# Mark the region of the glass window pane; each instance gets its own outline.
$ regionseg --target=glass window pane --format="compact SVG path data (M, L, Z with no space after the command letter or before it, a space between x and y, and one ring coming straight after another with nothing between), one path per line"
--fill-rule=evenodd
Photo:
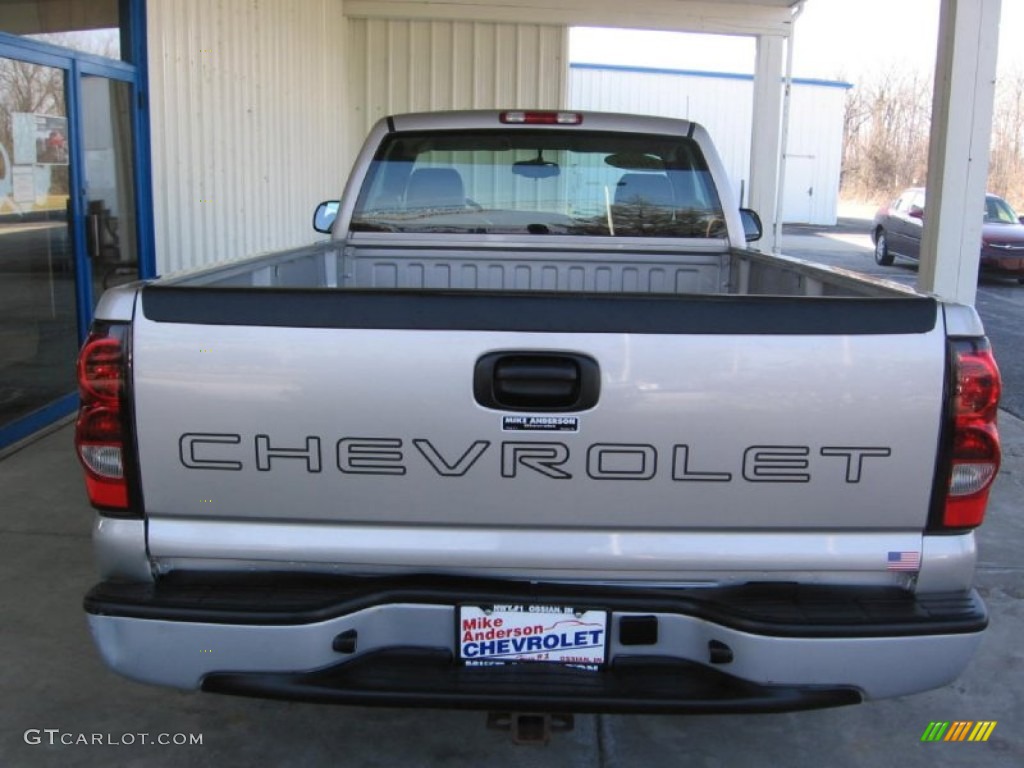
M397 133L388 136L377 153L353 214L352 231L463 234L523 234L646 237L718 238L725 235L721 207L705 161L695 141L684 137L608 134L565 129L555 132L524 129L509 132L492 130Z
M0 57L0 424L7 424L75 390L74 363L78 345L74 262L68 228L68 136L65 103L64 71Z
M97 301L105 289L137 278L138 262L136 246L133 147L130 110L132 89L129 83L87 75L81 81L85 183L87 195L86 240L93 281L93 299Z
M10 2L5 1L0 4L0 31L18 35L83 52L119 60L127 56L127 50L123 51L118 0L17 0Z

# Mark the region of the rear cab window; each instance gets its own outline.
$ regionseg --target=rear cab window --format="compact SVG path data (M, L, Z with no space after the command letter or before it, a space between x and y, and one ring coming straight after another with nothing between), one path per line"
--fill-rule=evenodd
M633 134L536 130L478 130L397 133L387 137L378 149L355 206L351 226L352 232L383 232L630 237L726 238L722 207L705 160L696 142L688 138Z

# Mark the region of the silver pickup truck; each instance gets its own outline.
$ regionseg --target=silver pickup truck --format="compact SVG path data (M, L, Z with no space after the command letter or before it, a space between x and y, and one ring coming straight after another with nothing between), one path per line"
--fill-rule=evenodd
M341 199L319 206L313 224L331 237L312 246L112 290L104 296L79 361L81 405L75 440L97 517L94 536L101 580L84 598L92 635L109 667L135 680L187 689L312 701L543 712L764 712L826 707L926 690L953 681L975 652L988 618L972 583L975 537L1001 457L996 422L1000 378L975 310L855 274L752 250L760 222L738 208L708 134L697 124L667 119L586 113L497 111L389 116L372 130Z

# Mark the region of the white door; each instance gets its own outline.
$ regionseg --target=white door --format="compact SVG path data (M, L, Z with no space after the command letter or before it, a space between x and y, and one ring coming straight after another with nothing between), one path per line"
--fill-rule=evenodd
M815 155L789 154L786 156L785 187L783 193L783 221L787 223L812 223L815 191L814 178Z

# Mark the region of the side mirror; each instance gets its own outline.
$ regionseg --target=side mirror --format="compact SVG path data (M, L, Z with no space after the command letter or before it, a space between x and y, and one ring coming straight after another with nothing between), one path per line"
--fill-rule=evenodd
M1018 215L1018 220L1023 226L1024 224L1024 215L1020 215L1019 217Z
M326 201L319 204L314 213L312 225L314 230L320 233L329 234L339 211L340 201L335 200L333 201Z
M909 210L907 215L911 218L923 221L924 215L924 209L918 206L912 206Z
M747 242L753 242L762 238L763 234L763 228L761 220L759 216L753 209L741 208L739 212L744 231L745 238Z

